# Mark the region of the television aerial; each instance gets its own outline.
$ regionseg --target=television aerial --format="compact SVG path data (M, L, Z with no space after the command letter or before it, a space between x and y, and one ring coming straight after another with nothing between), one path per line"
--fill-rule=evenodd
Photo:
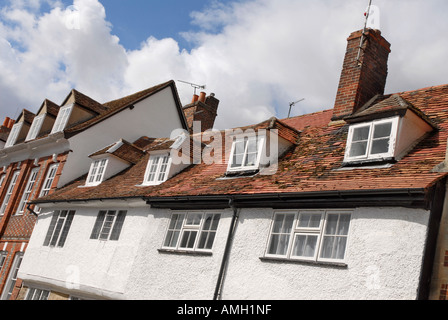
M180 80L177 80L180 82L191 85L194 89L194 93L196 96L197 92L195 92L199 89L204 90L206 87L206 85L199 85L192 83Z
M290 117L292 107L301 102L305 100L306 99L302 99L294 102L292 102L288 105L290 106L288 116L289 119Z

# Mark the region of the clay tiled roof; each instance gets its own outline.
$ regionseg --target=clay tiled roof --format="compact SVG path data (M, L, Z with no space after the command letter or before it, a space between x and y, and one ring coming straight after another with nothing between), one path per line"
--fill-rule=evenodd
M114 198L119 197L162 197L241 195L304 193L312 192L357 191L412 189L427 190L447 174L432 171L433 169L445 159L448 135L448 85L444 85L412 91L399 93L397 95L420 110L439 128L424 139L399 161L389 167L377 168L368 167L360 168L342 168L349 124L342 122L330 122L331 110L278 121L300 131L296 144L280 159L277 172L272 175L257 175L249 177L230 179L223 179L227 168L227 163L209 165L204 163L191 166L159 186L135 187L142 182L149 155L145 156L140 162L97 187L91 188L87 191L76 187L85 183L81 180L56 192L43 201L55 201ZM262 125L269 124L270 119Z
M92 157L101 155L110 154L115 156L132 164L136 164L145 154L143 150L125 140L121 139L121 140L109 146L90 155Z

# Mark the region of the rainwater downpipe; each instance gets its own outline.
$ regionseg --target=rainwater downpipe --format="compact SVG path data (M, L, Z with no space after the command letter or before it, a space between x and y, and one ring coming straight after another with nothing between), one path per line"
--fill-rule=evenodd
M239 209L235 208L233 198L229 200L229 207L233 209L233 214L232 221L230 226L223 258L220 269L214 295L213 300L220 300L222 293L222 288L224 281L226 271L229 258L233 240L236 227L239 216L238 210Z

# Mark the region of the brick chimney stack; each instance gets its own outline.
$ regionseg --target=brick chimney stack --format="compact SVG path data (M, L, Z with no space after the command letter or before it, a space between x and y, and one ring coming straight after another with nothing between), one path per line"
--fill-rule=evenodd
M380 30L367 29L365 33L365 39L363 43L359 61L357 61L363 29L352 33L347 40L348 42L334 108L332 120L340 120L352 114L377 94L384 94L388 69L387 62L390 51L390 43L382 37Z
M183 107L183 109L190 131L194 130L193 129L193 122L197 121L201 122L201 132L208 130L213 128L217 114L217 110L219 105L219 100L214 97L216 96L212 93L207 97L205 92L201 92L199 96L198 95L194 95L191 103Z

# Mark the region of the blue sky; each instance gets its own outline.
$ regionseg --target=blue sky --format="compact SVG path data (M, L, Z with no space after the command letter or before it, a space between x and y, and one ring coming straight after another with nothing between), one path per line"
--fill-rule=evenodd
M171 80L181 80L207 85L206 93L214 93L221 102L217 122L218 129L261 122L273 116L280 118L287 117L290 102L305 98L291 110L293 116L333 108L347 39L350 33L363 27L368 0L151 0L0 0L0 120L7 116L15 118L24 107L35 113L45 98L60 104L73 87L102 103ZM448 83L446 57L448 53L448 42L444 35L448 33L448 0L374 0L373 4L379 8L382 35L392 44L386 92L393 93ZM79 10L79 27L73 28L66 23L71 13L66 8L74 4ZM193 90L188 85L177 83L181 102L190 103Z

